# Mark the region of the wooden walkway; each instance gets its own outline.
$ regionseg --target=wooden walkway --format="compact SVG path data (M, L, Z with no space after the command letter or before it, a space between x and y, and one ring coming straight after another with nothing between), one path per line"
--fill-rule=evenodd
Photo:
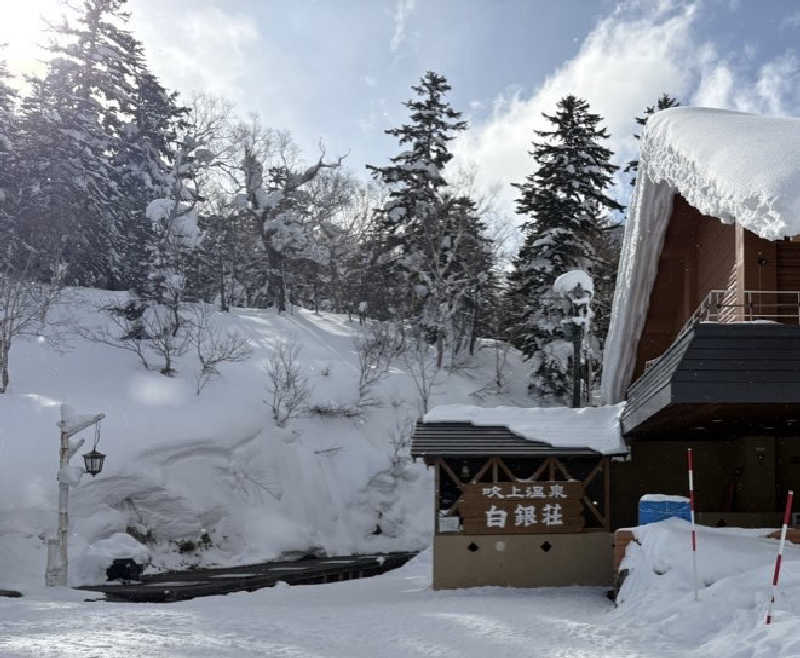
M172 602L204 596L219 595L243 591L252 591L271 586L280 581L293 585L319 584L354 579L376 575L398 568L415 556L415 552L396 552L392 553L309 559L290 562L270 562L225 568L186 570L143 576L140 582L125 584L115 584L79 587L80 590L103 593L107 601L124 602Z

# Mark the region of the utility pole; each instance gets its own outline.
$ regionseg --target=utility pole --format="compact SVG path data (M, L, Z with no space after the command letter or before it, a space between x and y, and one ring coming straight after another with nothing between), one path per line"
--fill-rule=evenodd
M58 482L59 486L58 531L56 540L48 541L48 561L45 577L46 586L66 586L68 570L68 508L69 488L72 483L68 470L69 461L84 443L83 438L71 447L69 440L72 436L85 429L100 422L106 415L102 414L87 416L73 416L70 408L66 404L61 404L61 419L57 424L60 430Z

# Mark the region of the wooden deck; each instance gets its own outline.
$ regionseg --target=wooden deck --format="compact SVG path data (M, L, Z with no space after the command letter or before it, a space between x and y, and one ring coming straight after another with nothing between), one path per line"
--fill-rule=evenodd
M319 584L360 578L377 575L401 566L415 556L415 552L396 552L392 553L308 559L290 562L271 562L223 568L176 571L144 576L138 583L88 586L77 588L88 592L104 593L107 601L122 602L145 602L154 603L179 601L204 596L220 595L243 591L253 591L274 585L280 581L293 585Z

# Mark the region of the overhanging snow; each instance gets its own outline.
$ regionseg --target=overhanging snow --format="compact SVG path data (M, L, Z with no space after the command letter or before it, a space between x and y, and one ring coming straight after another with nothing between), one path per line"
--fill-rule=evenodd
M661 111L649 118L641 142L641 155L637 182L627 219L610 327L604 354L602 393L606 403L622 400L634 366L636 350L648 309L648 304L671 211L673 194L679 193L700 212L728 223L736 222L764 239L775 240L800 233L800 119L762 116L717 109L680 107Z
M564 407L536 407L530 408L502 406L491 408L483 408L469 405L451 404L435 407L424 416L423 422L470 422L474 425L482 426L503 425L527 440L546 443L554 447L567 448L589 448L604 454L619 454L627 452L621 436L619 420L624 404L599 407L572 408Z

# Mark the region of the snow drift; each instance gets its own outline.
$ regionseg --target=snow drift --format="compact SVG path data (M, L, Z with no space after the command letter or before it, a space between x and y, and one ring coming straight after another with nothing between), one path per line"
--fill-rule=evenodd
M431 535L432 478L423 465L406 464L394 469L392 437L400 436L418 416L417 393L407 373L395 366L373 392L381 403L352 418L335 412L353 406L358 396L358 362L353 341L359 325L342 316L298 310L293 313L242 309L214 317L224 326L246 337L254 351L250 360L220 365L221 375L196 395L194 378L200 366L191 350L176 361L177 375L171 378L142 368L134 354L68 335L61 351L37 340L15 342L11 355L11 392L0 396L0 587L42 582L46 556L44 538L55 530L60 404L66 401L80 414L105 413L98 449L108 455L103 472L95 478L84 477L70 492L70 546L72 583L85 582L100 573L99 557L109 561L120 541L101 543L125 531L147 545L155 566L168 567L199 563L231 564L273 558L285 552L323 550L330 554L424 548ZM273 423L267 399L265 365L281 341L292 341L300 347L300 363L312 389L310 404L321 412L307 414L281 429ZM530 403L526 393L526 371L516 350L509 353L508 392L496 397L484 391L493 374L494 357L490 350L479 350L468 369L448 375L432 395L435 403L476 401L472 394L482 388L487 403ZM116 294L73 289L53 318L86 326L102 325L108 319L95 308ZM94 443L88 429L85 450ZM380 524L382 534L372 534Z
M772 530L697 527L697 565L701 600L694 602L692 578L690 524L682 519L673 518L632 529L637 541L629 544L621 568L630 570L618 597L619 606L613 616L623 629L650 635L655 645L668 645L680 655L753 657L796 656L800 654L800 636L797 632L798 598L800 591L800 547L786 543L774 624L768 627L764 625L778 542L764 537Z

